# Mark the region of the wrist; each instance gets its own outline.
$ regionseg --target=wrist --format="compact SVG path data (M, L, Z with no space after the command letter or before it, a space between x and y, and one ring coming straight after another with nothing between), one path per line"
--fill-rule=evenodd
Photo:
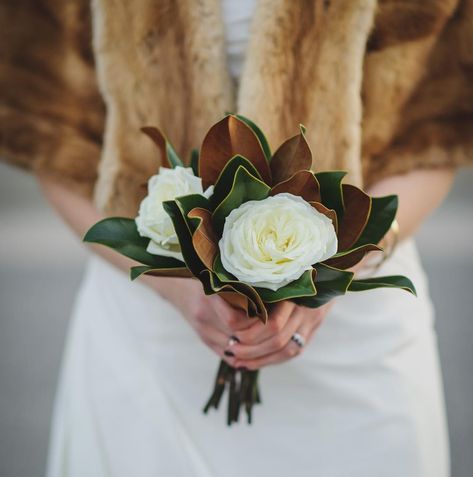
M171 303L183 313L186 315L188 311L189 297L195 296L195 289L200 290L200 283L198 283L194 280L189 278L163 277L159 277L147 275L143 275L140 279L146 285L163 298Z

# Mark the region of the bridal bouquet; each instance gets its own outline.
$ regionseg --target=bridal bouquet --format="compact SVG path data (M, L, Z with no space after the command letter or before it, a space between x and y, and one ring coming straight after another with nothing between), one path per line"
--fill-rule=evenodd
M287 140L273 154L262 131L251 121L243 116L230 114L211 127L204 139L200 152L193 152L189 167L185 166L171 144L158 129L150 127L141 129L156 143L160 151L162 166L157 174L149 179L148 194L142 202L136 219L112 217L98 222L87 233L84 240L108 246L142 264L131 268L131 278L135 279L141 275L191 277L200 281L206 294L218 294L233 306L244 310L249 317L257 317L266 324L273 304L289 299L299 305L316 308L337 296L382 287L400 288L415 294L414 286L406 277L396 276L356 279L348 269L357 264L367 252L383 250L378 244L391 226L397 210L397 196L372 198L355 186L342 183L345 173L341 171L311 172L312 155L305 138L305 129L301 125L299 134ZM238 421L240 408L244 408L250 423L253 404L260 402L260 394L257 381L258 371L235 369L221 360L212 394L204 409L218 408L224 390L229 389L227 424Z

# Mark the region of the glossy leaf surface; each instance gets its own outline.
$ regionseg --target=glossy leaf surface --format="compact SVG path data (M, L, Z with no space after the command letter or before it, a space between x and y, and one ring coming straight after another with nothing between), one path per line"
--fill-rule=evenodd
M416 296L416 291L414 286L411 280L404 276L398 275L391 276L385 276L363 279L353 280L349 287L349 291L354 291L354 292L371 290L378 288L399 288L409 292Z
M213 223L215 232L220 236L224 226L225 218L229 215L231 211L237 208L245 202L252 200L261 200L267 197L270 191L270 187L247 171L243 166L239 166L233 180L232 188L228 194L218 206L213 213Z
M101 244L107 246L124 255L143 264L156 268L163 268L167 269L174 268L182 268L184 264L179 260L169 257L164 257L148 253L146 250L150 240L139 235L134 219L116 217L112 217L101 220L91 227L83 238L85 242Z

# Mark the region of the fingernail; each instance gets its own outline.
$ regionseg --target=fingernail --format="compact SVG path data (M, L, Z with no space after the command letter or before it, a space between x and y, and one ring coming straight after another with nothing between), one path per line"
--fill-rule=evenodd
M224 354L227 356L231 357L235 356L233 352L228 350L226 350L225 349Z

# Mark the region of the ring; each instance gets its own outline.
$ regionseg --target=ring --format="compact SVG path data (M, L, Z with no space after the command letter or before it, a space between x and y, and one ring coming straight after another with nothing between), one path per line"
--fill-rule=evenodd
M229 339L228 344L228 346L232 346L238 343L239 343L239 339L235 336L231 336Z
M299 333L298 334L297 332L292 335L291 340L295 342L300 348L303 348L305 344L305 340L303 336Z

